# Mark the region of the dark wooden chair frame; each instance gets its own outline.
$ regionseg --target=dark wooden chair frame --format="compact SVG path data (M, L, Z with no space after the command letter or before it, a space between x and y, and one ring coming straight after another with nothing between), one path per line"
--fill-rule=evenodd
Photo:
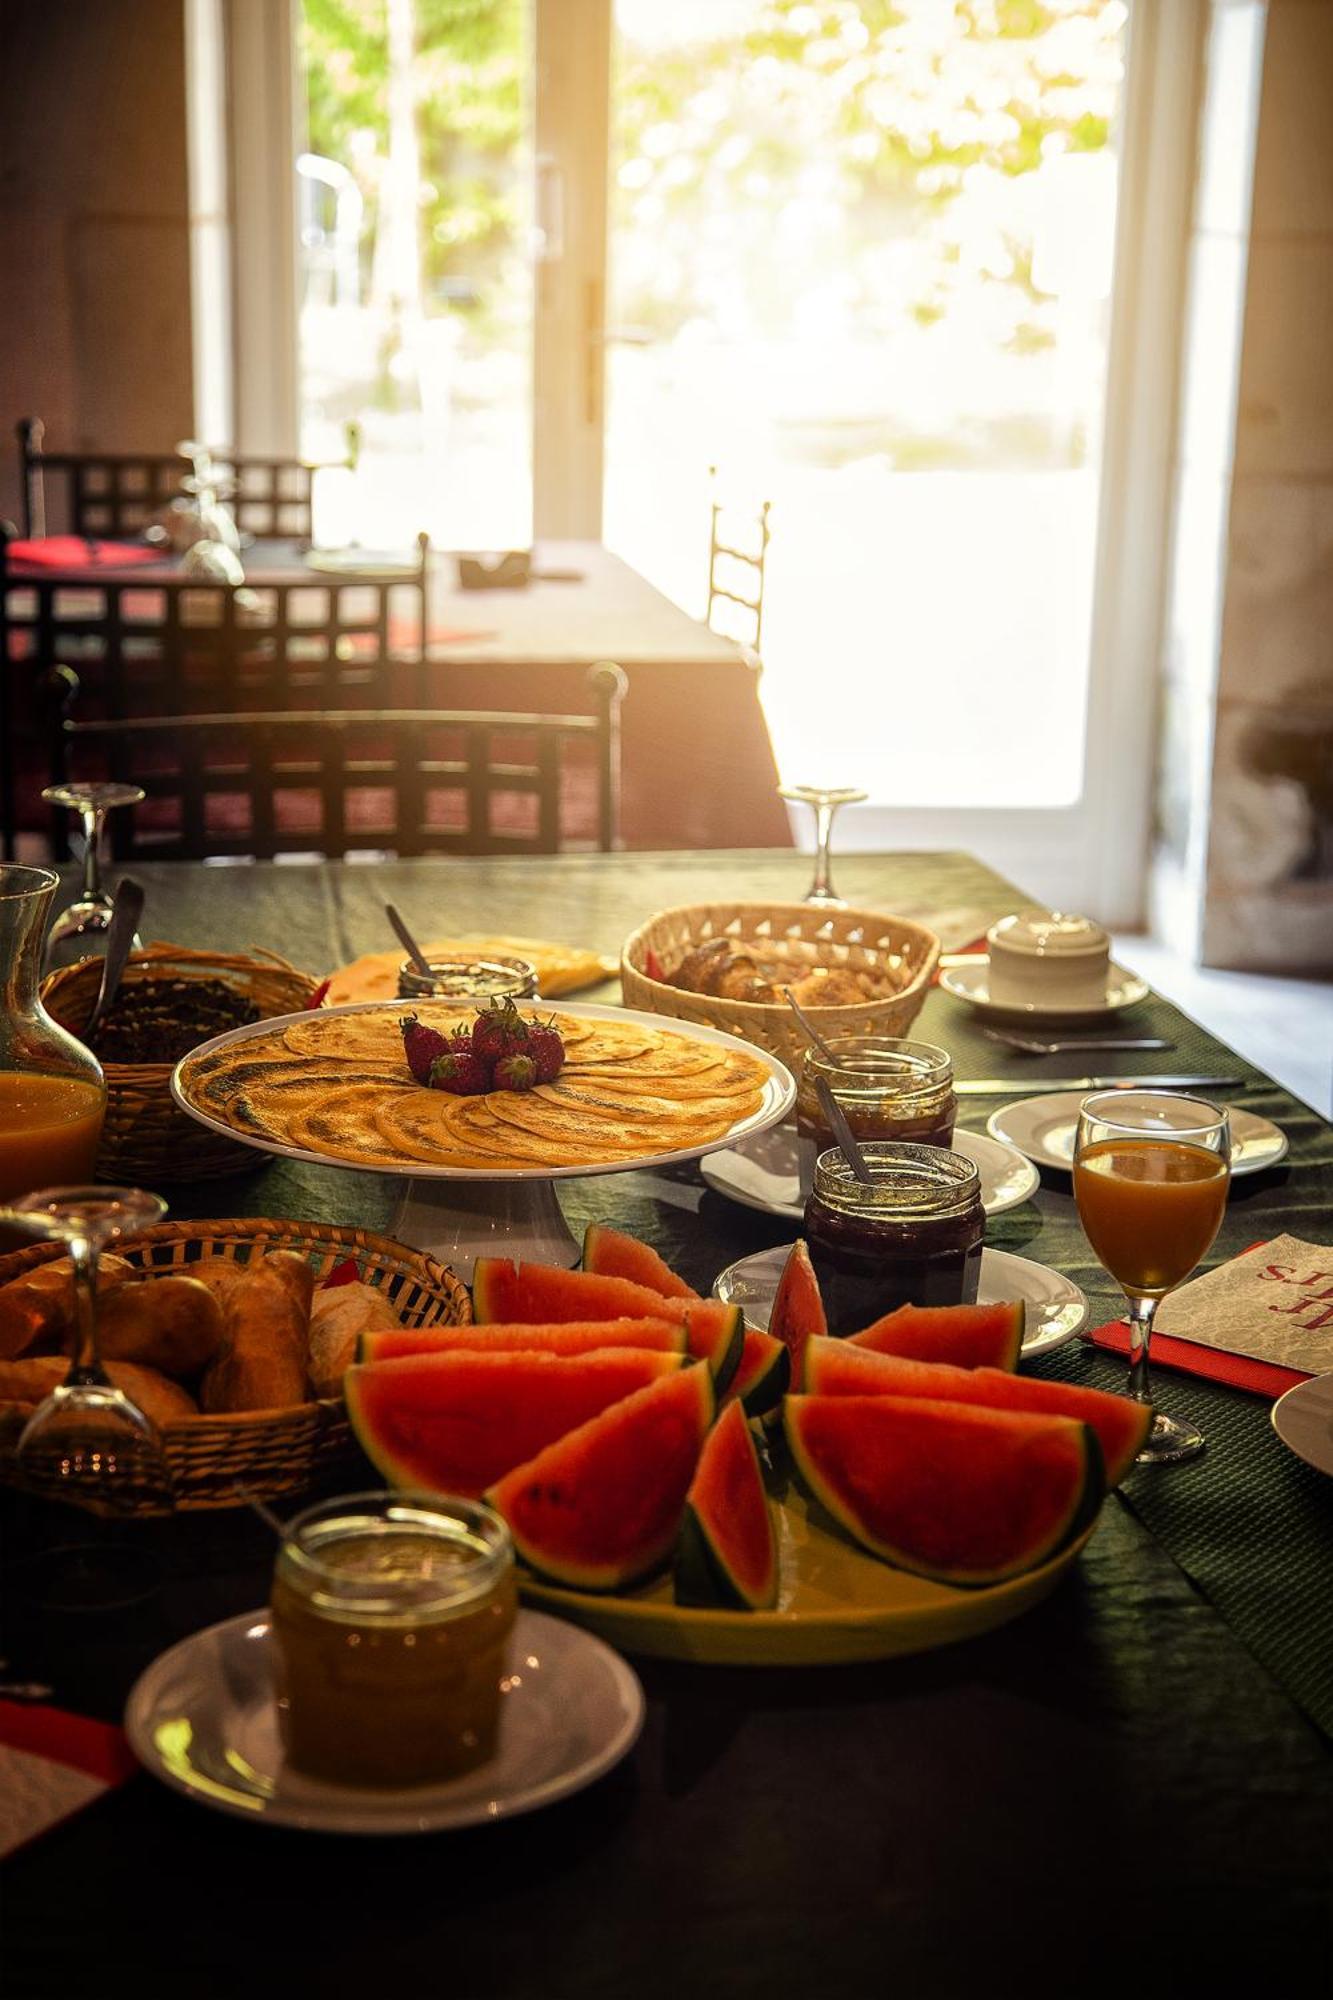
M48 453L44 447L45 425L40 418L25 418L17 426L26 537L41 537L47 533L46 474L59 474L66 480L68 532L86 538L124 539L139 534L155 513L182 495L189 467L179 454L133 453ZM211 451L212 463L236 488L228 503L238 528L258 539L289 539L308 545L313 532L313 480L318 471L354 467L355 458L315 463L292 458L240 455L225 447Z
M64 699L53 730L51 783L68 782L74 755L84 746L102 752L111 777L142 785L148 796L181 799L180 837L135 839L134 811L114 814L111 830L116 859L197 859L233 855L268 860L281 853L318 852L335 859L355 850L391 851L399 855L553 853L561 851L560 788L562 747L569 740L593 745L597 777L597 851L609 852L618 844L620 791L619 710L628 682L619 666L603 661L589 671L596 712L584 715L430 710L353 710L154 717L81 723L67 714L77 677L65 674ZM390 788L395 794L394 830L349 831L345 810L349 789ZM532 792L539 802L536 834L513 834L491 828L490 799L493 793ZM281 832L276 824L275 791L318 790L322 805L322 830ZM206 825L205 799L212 793L249 795L252 829L244 835L210 835ZM462 831L429 826L425 818L426 792L433 788L459 789L467 798L467 825ZM178 769L165 774L135 763L134 749L157 740L180 752ZM493 761L494 738L534 737L533 762ZM461 759L429 755L431 736L443 730L461 732L465 745ZM208 763L209 745L221 747L229 761ZM369 755L357 750L369 739L376 745Z
M33 709L55 666L70 665L81 674L84 695L115 721L143 714L331 707L351 699L382 708L398 684L420 708L428 701L426 642L429 540L418 537L418 567L411 580L314 573L299 579L267 579L261 569L242 588L147 571L113 579L93 574L76 582L52 572L9 576L0 536L0 856L13 857L16 835L15 784L20 740L41 741ZM390 652L390 605L403 592L415 593L417 638L410 651ZM271 599L272 617L246 622L246 603ZM301 616L301 599L323 600L324 616L314 620ZM135 615L136 601L157 599L161 618ZM65 853L64 820L52 830L57 856ZM351 598L370 601L366 613L343 613ZM66 610L66 599L88 600L92 608ZM29 609L14 609L26 597Z
M769 525L771 502L761 502L756 519L758 548L742 548L727 539L725 525L727 517L734 517L739 510L719 498L717 466L711 466L710 473L712 492L710 515L710 539L706 623L712 626L716 606L720 600L736 605L753 618L752 634L745 643L757 660L761 650L766 562L771 531ZM735 573L726 566L732 563L740 565L754 578L751 594L734 587Z

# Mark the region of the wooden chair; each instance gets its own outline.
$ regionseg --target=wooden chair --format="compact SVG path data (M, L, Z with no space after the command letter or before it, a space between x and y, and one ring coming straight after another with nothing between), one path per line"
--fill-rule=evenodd
M44 447L45 425L40 418L26 418L18 424L25 537L37 537L60 531L88 538L123 539L138 535L158 511L182 495L190 464L179 454L48 453ZM279 457L254 457L219 448L210 454L217 471L234 489L228 504L239 529L259 539L289 539L308 545L313 533L313 487L316 473L332 469L355 469L355 445L351 438L346 459L317 463ZM47 474L60 475L63 504L48 504Z
M610 852L618 838L620 765L619 710L628 681L619 667L605 661L589 671L596 712L584 715L537 715L482 711L324 711L156 717L84 722L62 713L53 730L51 783L105 775L143 786L146 803L113 817L113 847L118 859L272 858L283 853L316 853L336 859L354 851L424 854L552 854L571 844L570 808L583 807L587 847Z
M36 694L57 664L72 668L80 679L81 719L127 720L139 716L342 707L424 706L428 698L425 652L429 542L419 536L417 569L411 580L307 574L267 577L258 564L242 588L148 570L126 577L71 582L57 573L13 575L6 570L3 536L0 545L0 852L12 856L17 828L31 820L36 787L27 783L22 805L15 795L24 767L44 765L44 727L33 714Z
M754 519L743 520L738 509L720 496L717 466L710 466L711 519L706 623L714 630L744 646L757 663L761 652L766 561L770 536L769 519L771 502L763 501Z

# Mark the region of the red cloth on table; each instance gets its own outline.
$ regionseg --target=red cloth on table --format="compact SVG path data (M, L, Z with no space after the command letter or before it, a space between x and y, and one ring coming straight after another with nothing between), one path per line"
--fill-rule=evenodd
M1273 1400L1310 1378L1305 1372L1207 1346L1178 1336L1154 1332L1150 1350L1151 1364L1197 1375ZM1128 1323L1118 1319L1094 1330L1086 1337L1095 1345L1127 1357L1131 1349Z
M71 534L10 542L6 552L8 562L46 568L81 570L100 568L117 568L169 560L172 551L152 548L140 543L90 540Z

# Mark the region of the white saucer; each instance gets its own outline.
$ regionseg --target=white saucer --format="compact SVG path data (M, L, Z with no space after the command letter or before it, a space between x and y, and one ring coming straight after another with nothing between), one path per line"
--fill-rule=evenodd
M991 1113L986 1127L993 1137L1009 1145L1040 1166L1068 1172L1073 1162L1079 1109L1088 1093L1080 1091L1054 1092L1008 1104ZM1232 1148L1231 1169L1233 1177L1262 1171L1278 1163L1287 1154L1289 1142L1285 1134L1273 1122L1243 1110L1230 1108Z
M978 1304L999 1303L1022 1299L1027 1309L1022 1355L1028 1358L1060 1348L1076 1336L1089 1318L1089 1303L1080 1288L1062 1274L1012 1253L983 1248L978 1293ZM766 1331L772 1304L791 1245L785 1244L749 1256L724 1269L713 1284L713 1294L725 1303L739 1304L749 1325Z
M977 954L941 969L938 984L952 996L968 1005L985 1018L1012 1024L1066 1023L1087 1025L1101 1021L1143 1000L1151 990L1146 980L1112 962L1108 969L1104 1000L1083 1005L1028 1003L999 1003L991 1000L988 985L989 960L986 954Z
M805 1213L797 1169L798 1143L795 1127L787 1123L753 1135L735 1146L705 1156L699 1163L703 1179L711 1189L750 1208L799 1222ZM985 1135L955 1129L952 1148L974 1162L980 1171L983 1207L987 1215L999 1215L1029 1199L1041 1184L1038 1172L1015 1148Z
M499 1752L493 1761L470 1775L445 1783L387 1791L341 1785L302 1776L285 1767L274 1695L267 1610L246 1614L202 1630L160 1656L137 1681L126 1704L125 1727L136 1756L154 1776L202 1804L253 1821L325 1832L395 1834L458 1828L508 1818L563 1798L593 1782L622 1758L638 1738L644 1714L643 1688L628 1664L600 1640L563 1621L525 1608L516 1619L504 1688Z
M1323 1374L1296 1385L1280 1397L1271 1409L1271 1421L1278 1436L1293 1452L1322 1473L1333 1475L1333 1374Z

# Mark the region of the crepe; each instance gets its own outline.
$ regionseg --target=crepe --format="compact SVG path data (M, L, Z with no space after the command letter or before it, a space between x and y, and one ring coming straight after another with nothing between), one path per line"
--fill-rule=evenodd
M542 997L552 997L584 988L614 974L616 965L593 952L557 943L514 937L470 935L427 942L422 949L429 959L505 957L523 959L533 965ZM405 955L401 949L365 954L332 974L325 998L326 1006L395 998L397 991L398 971Z
M566 1051L566 1062L554 1082L521 1092L499 1089L469 1098L419 1086L407 1068L399 1025L403 1002L344 1015L314 1012L287 1026L248 1036L182 1065L180 1086L187 1100L233 1128L354 1165L402 1171L421 1164L487 1174L546 1167L613 1166L717 1142L761 1107L770 1072L763 1060L736 1049L651 1025L554 1014ZM413 1007L419 1019L446 1034L473 1021L476 1010L435 1002ZM529 1018L548 1018L542 1009L524 1009Z

